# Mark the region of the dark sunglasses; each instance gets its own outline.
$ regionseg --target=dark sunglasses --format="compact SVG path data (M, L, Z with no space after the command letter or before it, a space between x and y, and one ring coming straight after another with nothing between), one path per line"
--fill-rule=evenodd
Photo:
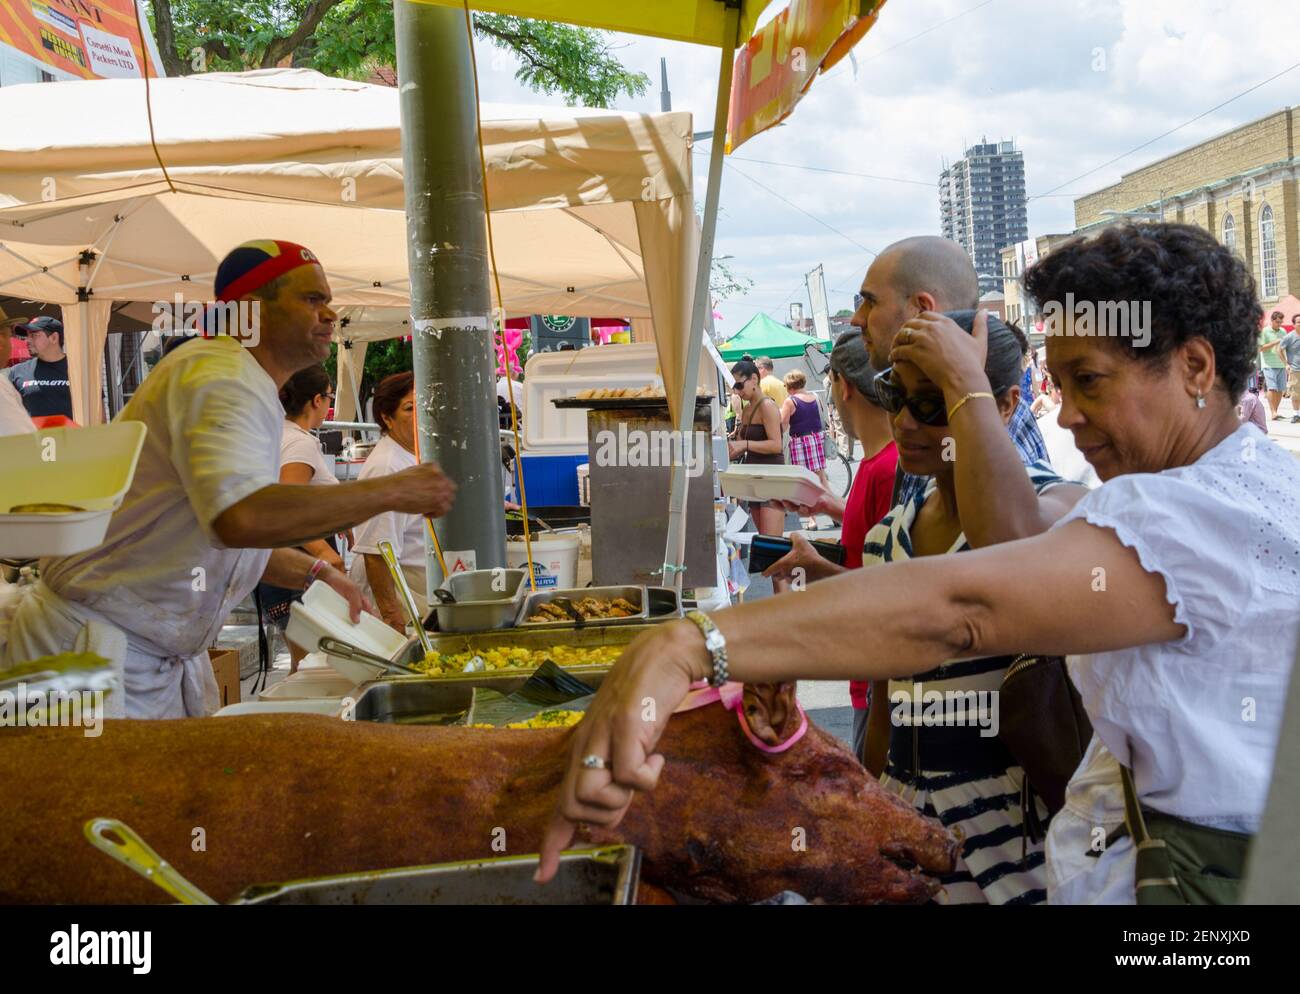
M946 403L942 393L908 396L902 387L892 382L892 366L877 374L873 380L876 397L881 407L891 415L898 415L905 406L918 422L929 427L946 427L948 422Z
M866 298L860 291L853 294L853 309L855 313L862 308L863 304L866 302Z
M732 391L738 393L744 389L746 381L741 381L733 383Z

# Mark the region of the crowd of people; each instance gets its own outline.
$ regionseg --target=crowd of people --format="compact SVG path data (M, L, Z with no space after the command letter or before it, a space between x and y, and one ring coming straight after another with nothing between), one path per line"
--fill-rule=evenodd
M796 509L840 522L845 564L836 566L796 534L789 554L770 568L777 597L665 624L633 643L602 684L575 736L538 876L549 878L578 824L616 825L638 791L653 790L664 766L654 744L692 685L850 679L856 748L865 765L908 803L955 831L962 855L943 892L953 903L1130 902L1169 886L1231 900L1244 847L1261 822L1299 630L1277 623L1277 607L1300 597L1300 463L1261 433L1260 369L1272 419L1278 418L1279 368L1300 411L1300 334L1275 313L1265 331L1252 277L1241 261L1201 229L1175 224L1120 225L1061 246L1025 273L1025 291L1039 303L1150 300L1149 341L1124 334L1077 334L1068 311L1048 322L1049 401L1027 396L1043 373L1019 329L978 310L978 277L958 245L929 235L895 243L871 262L851 322L830 353L830 402L864 450L849 496ZM41 561L41 578L7 605L0 668L59 651L95 650L118 668L124 691L113 704L129 718L211 714L216 686L205 651L233 608L258 587L276 614L315 579L344 595L355 619L374 602L390 625L405 626L378 544L391 541L416 595L424 592L423 518L448 511L456 485L415 455L414 376L399 373L379 383L373 408L383 434L356 482L334 481L313 436L334 400L325 367L336 322L324 269L303 245L261 241L237 246L216 270L215 299L261 302L260 342L195 338L164 356L121 413L149 428L133 480L100 548ZM1093 731L1057 811L1028 789L1027 762L984 728L1015 659L1062 655ZM800 375L777 379L770 360L743 358L731 368L737 420L728 447L732 460L761 464L791 461L824 470L822 414ZM38 365L20 375L48 400L63 333L41 318L20 323ZM892 706L923 689L988 702L964 725L919 721L916 710ZM1050 461L1041 426L1063 430L1096 477L1092 488ZM1182 864L1156 873L1135 827L1179 834ZM789 505L771 502L750 506L760 532L780 536ZM28 400L11 377L0 383L0 416ZM348 576L332 538L352 530L357 554ZM7 361L14 322L0 322L0 360Z
M1047 357L1060 398L1055 416L1102 482L1094 490L1068 482L1046 464L1036 420L1021 395L1023 347L1013 331L981 314L963 326L952 313L977 307L977 275L958 246L937 238L908 239L879 254L866 274L852 323L861 330L873 373L838 372L854 384L843 396L880 406L889 418L899 462L887 513L867 525L861 566L787 594L664 625L634 642L610 672L576 732L538 876L549 880L578 825L617 825L637 792L653 790L664 767L655 743L691 686L826 679L890 682L890 690L997 690L1013 658L1062 655L1093 732L1042 841L1030 829L1045 813L1024 807L1025 771L1011 755L966 727L915 722L872 701L867 721L888 716L880 743L866 731L866 753L911 802L959 833L963 856L946 889L948 900L1033 903L1231 902L1237 894L1246 847L1263 814L1300 628L1272 623L1300 594L1300 463L1237 414L1258 359L1262 312L1246 265L1202 229L1174 224L1125 225L1061 246L1025 273L1025 291L1040 304L1061 307L1047 329ZM1125 333L1077 334L1068 304L1150 300L1149 342ZM817 569L817 560L799 540L772 573ZM751 395L754 370L738 370L738 388Z

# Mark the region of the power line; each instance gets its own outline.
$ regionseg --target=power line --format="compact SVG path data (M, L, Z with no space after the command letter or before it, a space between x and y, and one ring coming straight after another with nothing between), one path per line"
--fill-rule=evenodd
M931 33L948 24L991 4L995 0L984 0L984 2L937 23L917 34L909 37L887 48L869 54L860 61L865 62L884 55ZM826 78L831 79L843 74L847 70L843 69Z
M1141 144L1041 194L1036 194L1027 198L1025 202L1026 212L1029 202L1052 194L1059 190L1101 170L1171 135L1249 94L1299 67L1300 61L1184 122ZM1012 214L1005 214L990 223L995 225L1010 218Z
M727 161L740 161L773 166L862 178L885 182L892 182L913 185L918 185L933 189L937 187L937 181L925 181L886 176L793 163L778 162L769 160L763 160L733 155L729 155ZM704 152L698 151L693 154L704 156Z
M770 194L847 241L875 257L878 253L850 236L795 204L790 200L736 167L729 162L724 162L727 167Z

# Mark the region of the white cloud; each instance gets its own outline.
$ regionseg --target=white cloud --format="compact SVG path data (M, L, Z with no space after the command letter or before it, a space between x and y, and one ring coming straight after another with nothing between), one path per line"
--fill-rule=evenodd
M1028 193L1064 193L1030 201L1030 234L1073 230L1073 197L1101 188L1134 168L1285 106L1300 79L1298 69L1136 153L1096 168L1281 71L1292 61L1285 45L1270 45L1269 29L1293 20L1294 0L1052 0L992 0L896 0L886 6L875 29L858 46L856 79L847 60L817 81L786 123L745 143L724 173L717 246L735 272L755 280L754 293L721 304L723 332L734 332L759 309L785 320L785 297L803 301L802 274L820 263L825 267L832 311L846 304L871 258L854 241L876 250L903 236L939 231L937 180L944 159L953 160L976 139L1016 139L1025 156ZM619 109L659 110L659 58L667 57L674 110L692 111L697 131L711 128L719 58L714 48L620 36L618 55L626 65L651 76L651 91ZM483 100L554 104L514 83L511 59L492 59L489 45L479 44ZM759 164L754 159L920 181L923 186ZM707 158L696 156L697 199L703 201ZM843 238L798 211L791 203L843 232ZM773 197L739 174L748 174L780 194Z

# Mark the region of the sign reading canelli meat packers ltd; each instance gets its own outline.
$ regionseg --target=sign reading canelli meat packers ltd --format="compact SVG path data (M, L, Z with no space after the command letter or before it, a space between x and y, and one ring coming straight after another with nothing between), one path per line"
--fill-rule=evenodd
M157 77L164 75L144 10L138 10L135 0L5 0L0 5L0 84L35 81L44 79L141 78L147 61L150 76Z

